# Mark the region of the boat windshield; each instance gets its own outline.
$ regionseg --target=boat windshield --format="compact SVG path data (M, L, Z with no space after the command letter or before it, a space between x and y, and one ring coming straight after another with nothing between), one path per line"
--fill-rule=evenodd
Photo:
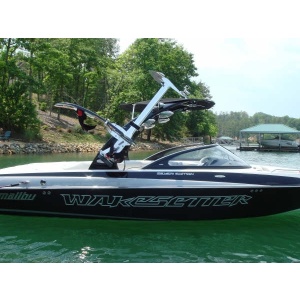
M227 167L249 168L250 166L245 162L237 156L225 148L217 144L213 145L210 145L198 147L188 147L188 149L180 148L178 153L174 153L175 149L173 150L173 154L167 153L167 156L161 157L151 164L150 164L145 168L168 168L172 167L177 168L198 167L204 168L211 167Z

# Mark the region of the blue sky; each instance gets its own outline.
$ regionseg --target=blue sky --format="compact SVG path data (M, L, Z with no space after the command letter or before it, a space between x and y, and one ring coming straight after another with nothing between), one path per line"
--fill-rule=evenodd
M180 38L175 38L175 40L184 47L184 49L193 54L195 62L199 75L197 79L209 86L211 94L216 104L212 111L218 112L241 111L246 111L250 116L257 112L263 112L267 114L278 116L283 116L287 115L296 118L300 118L299 102L300 94L300 38ZM120 38L121 51L124 51L136 38Z

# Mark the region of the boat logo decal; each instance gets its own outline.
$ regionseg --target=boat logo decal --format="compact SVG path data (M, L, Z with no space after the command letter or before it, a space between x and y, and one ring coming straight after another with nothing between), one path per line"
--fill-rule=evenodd
M24 192L14 192L10 193L0 193L0 200L34 200L36 198L36 194L32 194Z
M196 174L192 172L157 172L157 175L162 176L193 176Z
M141 196L126 198L122 196L96 195L65 194L60 194L64 201L65 205L86 206L100 206L112 208L121 207L143 207L154 208L171 207L175 208L188 207L188 208L199 207L225 206L230 207L238 205L247 205L249 200L253 197L246 195L211 196Z

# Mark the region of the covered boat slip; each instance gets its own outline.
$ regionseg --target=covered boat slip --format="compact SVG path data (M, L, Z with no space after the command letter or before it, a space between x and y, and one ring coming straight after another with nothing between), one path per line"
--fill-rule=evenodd
M282 124L260 124L240 131L240 144L238 150L245 151L273 151L296 152L300 152L300 145L298 141L300 135L300 131Z

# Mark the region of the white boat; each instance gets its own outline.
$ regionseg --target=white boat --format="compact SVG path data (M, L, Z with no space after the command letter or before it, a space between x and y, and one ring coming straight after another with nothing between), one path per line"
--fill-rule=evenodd
M299 143L293 140L286 139L282 139L278 136L274 137L276 138L270 139L264 139L260 141L260 143L263 147L274 148L297 148L299 147Z

